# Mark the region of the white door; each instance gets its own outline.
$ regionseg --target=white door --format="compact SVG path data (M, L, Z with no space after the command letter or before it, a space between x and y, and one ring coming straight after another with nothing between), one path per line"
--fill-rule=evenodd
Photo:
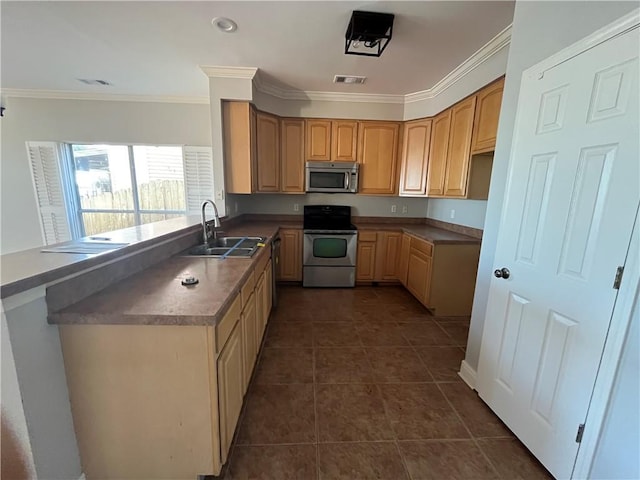
M570 478L579 445L576 441L577 428L585 419L617 292L612 286L617 267L624 264L640 195L640 164L638 144L638 33L637 29L584 52L540 74L535 67L523 74L508 181L494 267L511 271L492 279L478 370L478 391L487 403L556 478Z

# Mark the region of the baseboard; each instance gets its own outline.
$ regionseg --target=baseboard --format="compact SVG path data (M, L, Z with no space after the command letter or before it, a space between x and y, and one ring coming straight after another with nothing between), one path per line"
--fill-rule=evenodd
M461 363L460 370L458 374L469 387L474 390L476 389L476 379L477 373L464 359Z

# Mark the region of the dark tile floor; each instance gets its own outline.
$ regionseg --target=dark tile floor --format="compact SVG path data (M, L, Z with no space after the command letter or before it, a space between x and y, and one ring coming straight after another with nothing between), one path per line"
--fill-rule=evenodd
M305 289L298 287L279 287L279 307L273 312L236 435L226 475L227 479L298 479L302 480L357 479L543 479L551 477L457 374L464 355L469 318L432 317L408 292L399 287L359 287L355 289Z

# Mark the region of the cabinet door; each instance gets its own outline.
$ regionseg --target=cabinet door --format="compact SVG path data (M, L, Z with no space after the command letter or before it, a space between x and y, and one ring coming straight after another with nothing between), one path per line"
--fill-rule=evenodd
M424 119L405 123L404 128L400 180L400 196L426 196L427 169L429 160L429 152L431 136L432 119Z
M466 193L470 157L471 139L473 127L476 100L476 96L474 96L452 107L451 112L451 131L449 137L449 143L446 168L444 197L464 197Z
M242 340L242 323L238 322L221 352L217 360L218 376L218 386L220 421L221 458L222 464L226 461L243 403L244 387L243 355Z
M335 120L331 122L332 126L331 141L331 161L345 161L356 162L357 133L357 121L352 121Z
M269 260L266 268L265 285L266 295L267 301L266 316L266 320L265 324L268 323L268 319L272 308L273 286L273 265L272 260Z
M408 234L404 233L402 237L400 249L400 255L398 269L398 279L406 288L407 284L407 279L409 263L409 259L411 238Z
M357 157L360 167L358 192L362 194L383 195L392 195L396 192L397 178L397 159L400 124L393 122L358 122L358 139Z
M280 260L277 279L283 281L302 281L302 231L298 229L280 230L281 245L280 250Z
M409 262L406 287L423 305L427 306L429 301L430 291L431 272L432 258L412 247L409 254Z
M280 178L279 125L278 118L274 116L259 112L256 117L256 128L257 154L256 159L257 179L257 192L278 192L280 189Z
M243 392L246 392L253 370L257 353L257 339L256 334L257 330L256 325L257 320L256 309L256 296L254 292L249 298L245 306L241 316L243 341L244 369L244 379Z
M281 191L288 193L304 193L305 170L304 155L304 120L300 119L281 119Z
M432 134L429 152L429 156L427 176L427 196L440 196L444 195L444 191L446 167L450 127L451 125L451 110L449 109L436 116L433 120L432 127Z
M256 338L257 346L256 351L259 351L266 322L266 307L267 309L265 294L265 275L264 271L256 285L256 313L257 319L255 323L256 327Z
M252 177L251 173L254 167L254 146L252 140L255 140L254 121L255 113L248 102L223 102L223 128L225 173L227 193L234 193L243 194L252 193Z
M376 242L358 242L357 248L356 271L356 281L373 281L375 278L376 250Z
M329 161L331 156L331 120L324 120L306 119L306 135L305 139L306 149L306 160L317 161Z
M471 153L483 153L495 150L497 132L504 85L504 77L498 81L488 86L477 94L477 101L471 147Z
M387 281L396 280L400 253L400 247L402 236L401 232L380 232L377 234L376 257L376 262L375 281Z

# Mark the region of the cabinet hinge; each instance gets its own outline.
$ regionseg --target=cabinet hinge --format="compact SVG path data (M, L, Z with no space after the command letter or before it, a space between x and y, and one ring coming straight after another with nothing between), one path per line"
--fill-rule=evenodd
M624 266L618 266L616 272L615 278L614 279L613 288L617 290L620 288L621 283L624 271Z
M581 443L583 436L585 425L586 424L581 424L578 426L578 430L576 436L576 440L575 438L576 443Z

